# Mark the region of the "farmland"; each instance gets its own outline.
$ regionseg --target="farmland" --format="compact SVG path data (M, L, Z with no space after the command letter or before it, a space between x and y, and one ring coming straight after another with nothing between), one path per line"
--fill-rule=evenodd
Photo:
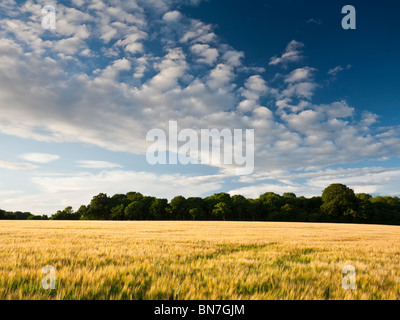
M48 221L0 221L0 299L100 299L262 299L400 299L400 226L336 224L316 224L265 222L110 222L78 221L74 222ZM47 265L55 266L56 272L56 290L46 290L42 289L42 268ZM356 270L356 290L345 290L342 286L342 267L352 265Z

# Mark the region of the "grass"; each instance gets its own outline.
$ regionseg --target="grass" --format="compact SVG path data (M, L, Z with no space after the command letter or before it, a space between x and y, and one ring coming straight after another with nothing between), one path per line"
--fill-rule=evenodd
M25 221L0 221L0 299L207 299L400 299L400 227L392 226L328 224L215 222L87 222ZM341 270L346 264L356 267L357 290L343 290ZM56 267L56 290L43 290L41 283L44 276L40 271L46 264Z

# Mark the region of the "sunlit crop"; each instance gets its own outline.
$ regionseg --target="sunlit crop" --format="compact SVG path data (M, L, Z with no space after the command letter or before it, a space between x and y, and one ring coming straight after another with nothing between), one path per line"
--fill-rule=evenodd
M69 222L45 221L0 221L0 299L400 299L400 227L392 226L330 224L217 222L91 222L87 221ZM356 267L356 290L345 290L342 286L342 269L346 264ZM43 290L42 285L42 268L47 265L55 266L56 272L56 290Z

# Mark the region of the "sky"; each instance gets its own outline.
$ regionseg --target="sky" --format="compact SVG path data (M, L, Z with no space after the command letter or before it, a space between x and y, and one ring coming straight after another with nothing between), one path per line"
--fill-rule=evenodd
M234 0L108 0L30 1L2 0L0 8L0 209L50 215L68 206L77 209L99 193L115 194L136 191L148 195L171 199L175 196L207 196L221 191L254 198L266 192L293 192L300 196L318 196L330 183L343 183L362 194L400 196L400 133L399 100L400 4L396 1ZM179 130L188 128L199 132L204 129L254 130L255 167L251 174L236 175L232 165L213 162L203 164L151 165L145 157L151 143L146 138L149 130L160 129L168 132L169 121L177 121ZM342 28L342 7L350 4L356 9L356 30ZM44 29L41 22L48 14L41 11L46 4L55 7L56 29Z

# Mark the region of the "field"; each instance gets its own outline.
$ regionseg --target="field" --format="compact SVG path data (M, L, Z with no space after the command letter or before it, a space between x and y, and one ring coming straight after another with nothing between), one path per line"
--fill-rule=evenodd
M400 299L400 227L391 226L282 223L186 222L67 222L45 221L1 221L0 226L0 299L263 299ZM345 290L342 286L342 269L346 264L356 267L356 290ZM46 264L56 268L56 290L43 290L42 285L42 269Z

